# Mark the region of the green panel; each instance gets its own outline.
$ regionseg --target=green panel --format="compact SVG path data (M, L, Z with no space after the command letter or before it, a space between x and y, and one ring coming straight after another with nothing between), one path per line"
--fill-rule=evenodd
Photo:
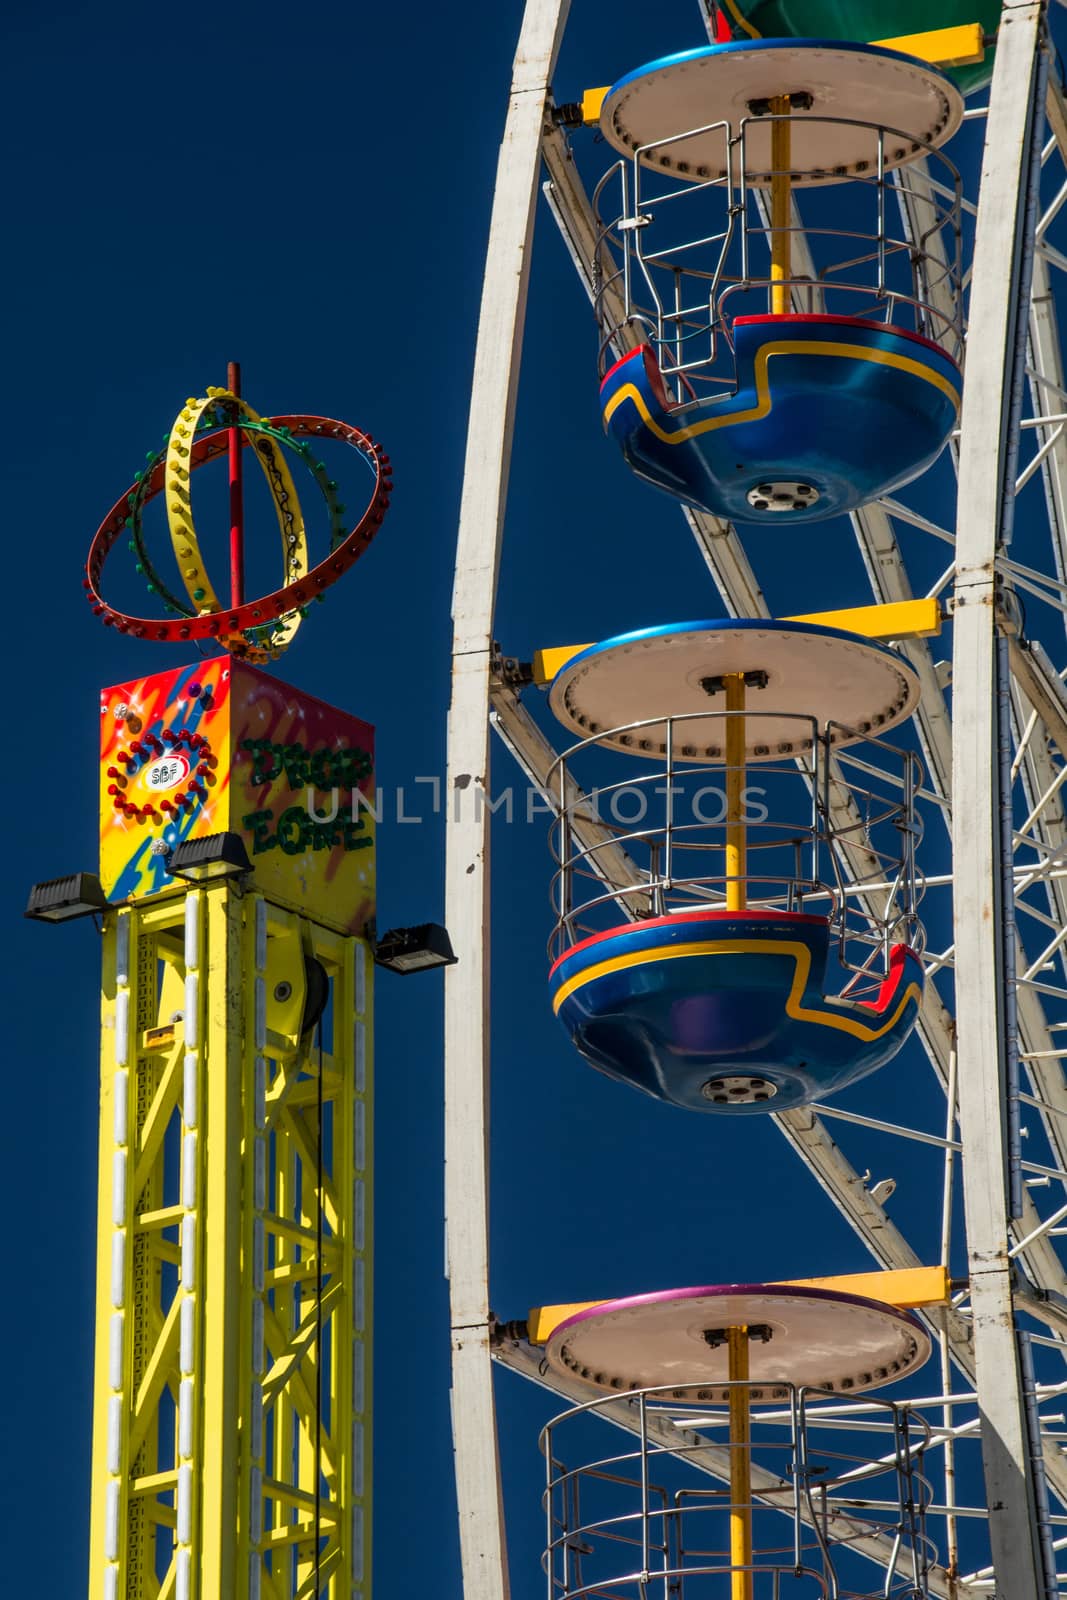
M720 6L738 33L752 29L761 37L822 37L864 42L980 21L986 34L994 34L1000 21L1001 5L997 0L905 0L720 0ZM988 51L985 63L954 70L948 74L966 95L988 83L992 70L992 51ZM749 23L749 29L741 30L741 21Z

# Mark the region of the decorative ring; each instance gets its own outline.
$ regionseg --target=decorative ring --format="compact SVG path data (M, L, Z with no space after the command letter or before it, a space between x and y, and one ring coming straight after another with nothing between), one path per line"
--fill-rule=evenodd
M169 436L164 471L164 492L171 539L184 586L198 612L220 613L223 608L209 580L193 522L189 482L192 471L182 463L188 458L203 413L219 404L231 412L231 427L239 416L257 424L261 419L249 405L226 389L210 388L204 398L188 401ZM263 470L275 508L282 539L284 569L289 584L307 575L308 561L306 530L295 487L283 454L268 436L260 435L252 440L253 451ZM290 643L301 620L298 614L282 620L276 630L278 648L283 649Z
M375 537L388 507L392 485L390 460L381 446L358 428L338 420L299 414L256 420L261 426L298 439L335 439L356 449L369 464L375 477L368 504L360 519L317 565L270 594L242 605L171 619L142 618L122 612L104 602L100 589L106 559L120 536L126 531L132 507L141 507L165 489L165 462L157 459L141 480L125 492L102 522L91 543L83 585L94 612L106 624L134 637L170 642L211 639L232 653L253 660L273 659L284 646L261 643L265 626L277 633L278 625L295 618L314 600L318 599L351 567ZM189 455L178 459L189 472L226 452L228 429L194 437L190 432ZM225 400L228 391L215 391Z
M170 437L168 433L161 451L147 454L148 468L137 476L125 525L130 534L129 549L137 558L137 571L145 577L149 594L159 594L164 603L164 609L177 615L194 616L200 608L176 596L167 586L153 563L145 545L142 528L142 510L152 471L163 461ZM245 420L240 427L243 434L264 434L300 455L323 495L330 520L330 550L334 550L345 535L344 506L337 497L338 484L329 478L324 462L315 461L310 444L295 440L290 429L273 427L269 420L260 419L255 422ZM197 429L205 432L224 424L224 416L206 411L197 422ZM273 631L269 623L265 628L256 630L257 637L265 638ZM272 644L277 642L276 636L272 636Z

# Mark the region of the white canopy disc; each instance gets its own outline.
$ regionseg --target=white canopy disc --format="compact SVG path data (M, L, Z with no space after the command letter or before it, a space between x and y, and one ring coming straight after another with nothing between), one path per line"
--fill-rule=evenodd
M641 151L640 164L693 181L740 177L741 153L729 164L724 123L733 138L743 131L743 170L749 183L767 185L772 170L770 121L752 111L783 95L806 97L791 106L791 181L807 186L878 177L878 127L885 129L884 171L921 158L927 145L942 146L961 124L964 106L960 91L936 69L896 51L844 43L774 40L748 41L702 48L658 60L625 76L611 88L601 108L600 127L606 139L625 157Z
M931 1353L930 1339L916 1317L880 1302L830 1290L776 1285L729 1285L674 1290L606 1302L570 1317L552 1332L546 1348L547 1361L556 1370L606 1392L653 1388L671 1389L673 1399L720 1400L727 1398L728 1358L725 1331L732 1326L754 1330L749 1339L749 1377L754 1402L784 1399L784 1385L809 1386L855 1396L901 1378L921 1367Z
M672 756L677 761L722 761L725 753L725 691L714 685L727 674L765 674L746 688L746 761L786 758L810 747L813 722L836 748L885 732L911 715L919 699L919 680L909 664L891 648L860 636L807 623L735 619L670 625L624 635L591 646L569 660L552 681L549 704L559 721L580 739L595 737L600 745L638 755L666 756L666 716L675 717Z

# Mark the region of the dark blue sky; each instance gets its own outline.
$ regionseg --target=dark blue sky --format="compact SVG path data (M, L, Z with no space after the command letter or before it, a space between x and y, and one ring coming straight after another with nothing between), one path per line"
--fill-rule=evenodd
M93 530L184 401L242 361L246 396L261 413L304 410L353 420L386 442L396 469L394 505L378 543L307 627L279 670L295 683L377 725L379 783L391 798L379 837L379 925L441 917L444 820L430 815L431 778L443 774L452 558L484 243L520 6L300 8L239 2L195 15L129 3L8 13L2 103L8 238L6 443L9 783L3 870L9 934L7 1085L0 1160L8 1199L0 1486L13 1539L3 1561L11 1593L74 1597L86 1588L95 1231L98 942L88 922L53 931L19 920L29 883L95 864L97 687L180 662L182 653L120 639L99 627L81 598L81 565ZM493 1306L510 1319L532 1304L699 1283L864 1269L865 1251L768 1123L750 1118L738 1130L641 1099L585 1069L552 1019L544 986L550 864L543 820L513 822L495 836ZM546 210L541 208L497 631L508 654L720 610L710 580L675 508L630 477L599 429L593 320ZM379 1593L460 1600L448 1414L448 1333L443 1265L440 980L381 976L378 986L376 1530ZM660 54L703 42L695 0L596 7L577 1L555 85L561 101ZM541 1594L538 1432L550 1402L505 1373L498 1383L516 1600ZM755 565L779 615L868 598L848 527L830 524L795 542L770 536ZM887 1115L935 1116L931 1074L918 1049L874 1079L861 1103ZM897 1200L912 1235L936 1258L938 1164L917 1156ZM872 1136L862 1151L884 1153L899 1181L900 1148ZM496 788L520 781L500 747L494 752ZM423 821L396 821L396 791ZM587 173L598 157L584 134ZM918 549L920 573L938 563Z

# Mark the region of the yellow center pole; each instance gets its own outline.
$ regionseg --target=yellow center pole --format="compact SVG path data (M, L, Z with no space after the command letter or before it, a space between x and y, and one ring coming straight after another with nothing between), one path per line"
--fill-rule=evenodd
M791 274L791 123L787 120L790 107L790 96L775 96L771 101L771 113L779 119L772 123L771 140L772 193L771 198L771 310L773 314L788 314L791 307L789 282Z
M753 1548L751 1502L750 1414L749 1393L746 1387L731 1387L729 1402L730 1478L731 1509L730 1518L731 1578L731 1600L753 1600ZM746 1385L749 1377L749 1343L747 1326L727 1329L730 1383L734 1385Z
M727 717L725 741L726 759L726 906L729 911L745 910L746 905L746 828L743 816L743 797L745 782L746 719L742 713ZM737 673L724 676L727 712L744 713L746 700L744 674Z

